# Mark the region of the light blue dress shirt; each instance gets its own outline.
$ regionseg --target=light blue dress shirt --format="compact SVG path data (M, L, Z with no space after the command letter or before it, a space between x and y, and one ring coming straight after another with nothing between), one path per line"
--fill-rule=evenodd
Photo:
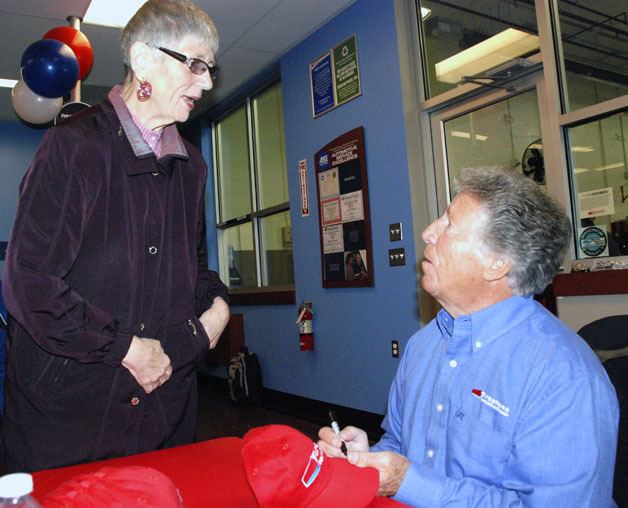
M390 450L406 456L410 464L395 499L415 507L506 507L517 506L559 508L613 507L612 488L619 413L616 394L599 360L584 341L532 298L515 296L472 314L454 319L444 310L410 339L390 391L388 411L383 424L385 435L370 451Z

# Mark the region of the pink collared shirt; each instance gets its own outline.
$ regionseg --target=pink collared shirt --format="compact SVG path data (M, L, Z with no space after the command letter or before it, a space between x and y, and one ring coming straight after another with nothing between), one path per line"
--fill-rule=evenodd
M157 131L147 128L136 115L129 111L129 112L134 123L138 128L143 138L155 154L156 157L159 158L161 153L163 128Z

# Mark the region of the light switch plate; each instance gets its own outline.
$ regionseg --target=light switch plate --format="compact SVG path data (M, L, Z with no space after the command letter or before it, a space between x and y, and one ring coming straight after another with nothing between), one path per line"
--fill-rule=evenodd
M392 223L394 224L389 224L389 238L391 242L394 241L401 241L402 239L402 224L400 223Z
M406 264L405 249L403 248L399 248L397 249L389 249L389 266L403 266Z

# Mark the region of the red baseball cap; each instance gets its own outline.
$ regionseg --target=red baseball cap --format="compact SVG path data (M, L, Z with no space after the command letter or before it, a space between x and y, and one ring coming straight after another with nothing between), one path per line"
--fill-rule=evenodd
M373 468L361 468L351 464L346 459L328 457L311 439L292 427L281 425L268 425L250 430L244 437L244 443L242 451L244 468L248 480L261 508L336 508L340 506L347 508L357 508L366 507L376 497L379 481L379 472Z
M47 495L43 502L43 508L148 508L183 508L183 503L176 485L164 474L152 468L136 466L126 467L104 467L92 473L79 475L63 483Z

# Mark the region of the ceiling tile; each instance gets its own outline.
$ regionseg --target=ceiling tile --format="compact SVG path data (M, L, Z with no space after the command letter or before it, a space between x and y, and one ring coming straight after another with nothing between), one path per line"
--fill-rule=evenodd
M33 0L3 0L0 4L0 12L5 13L14 13L51 19L62 21L66 21L67 17L73 15L83 17L91 0L55 0L51 1Z
M252 28L258 24L261 19L282 0L196 0L196 3L211 16L218 30L220 37L220 44L221 50L226 49L237 41Z
M235 44L240 48L253 48L282 53L290 49L303 40L355 1L353 0L318 0L314 2L304 2L300 0L284 0L241 39Z

